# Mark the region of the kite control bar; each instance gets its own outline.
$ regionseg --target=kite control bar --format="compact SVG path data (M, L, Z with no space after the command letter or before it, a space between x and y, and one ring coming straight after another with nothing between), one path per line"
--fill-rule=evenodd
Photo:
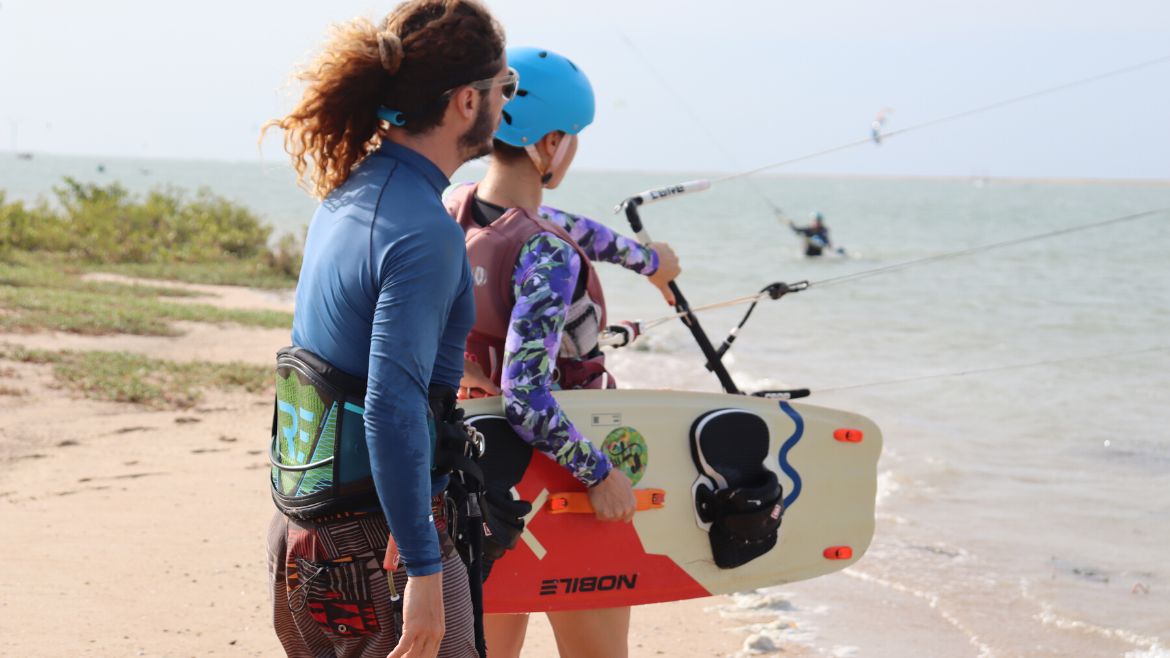
M711 181L704 179L698 179L645 191L631 196L615 207L615 213L620 212L629 205L644 205L683 194L704 191L711 187ZM635 232L639 232L641 228L634 228Z
M720 358L675 281L671 281L668 285L675 298L675 308L684 324L688 327L707 360L707 368L717 376L725 392L735 394L741 393ZM619 210L624 209L628 222L642 244L648 244L651 240L642 223L637 207L647 202L645 198L648 194L651 202L659 199L692 191L700 191L710 186L708 181L693 181L692 182L642 193L626 199L618 206Z

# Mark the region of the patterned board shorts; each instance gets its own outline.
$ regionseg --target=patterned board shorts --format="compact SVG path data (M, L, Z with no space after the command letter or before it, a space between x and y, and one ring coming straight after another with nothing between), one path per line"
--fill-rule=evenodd
M382 563L387 546L388 528L383 514L374 512L343 514L313 523L292 520L277 511L271 521L268 539L268 558L275 631L289 658L384 658L398 643L398 632L390 602L390 590ZM477 658L474 635L474 619L466 569L445 531L439 531L443 554L443 597L446 631L440 645L439 658ZM407 579L404 568L393 573L396 590L403 593Z

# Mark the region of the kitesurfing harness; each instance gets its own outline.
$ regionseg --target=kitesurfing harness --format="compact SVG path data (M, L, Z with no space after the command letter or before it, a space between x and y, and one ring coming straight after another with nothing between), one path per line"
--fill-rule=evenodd
M506 416L486 414L469 418L465 421L486 437L492 437L491 451L485 451L480 463L481 468L492 475L485 485L483 513L485 519L483 549L483 569L485 582L493 564L516 546L524 530L526 518L532 510L532 504L514 495L515 488L523 478L534 452L533 447L516 435Z
M272 494L278 509L291 518L310 521L335 513L379 505L372 479L364 423L365 382L338 369L307 349L288 346L278 351L276 369L276 393L270 453ZM432 472L437 475L455 474L460 478L483 479L478 464L479 438L461 422L461 411L455 408L454 390L432 385L429 394L428 420L433 448Z
M291 518L310 521L340 512L380 507L372 477L364 426L365 381L343 372L309 350L293 346L278 350L276 366L276 391L270 452L272 497L280 511ZM482 618L483 474L478 462L483 450L483 436L462 421L462 410L457 407L454 389L432 385L428 392L428 423L432 439L433 475L450 475L446 498L448 530L467 568L475 619L476 643L481 657L486 656ZM392 605L397 623L401 625L403 599L394 590L391 578Z
M272 497L279 510L291 518L309 521L338 512L379 506L372 478L364 426L365 382L336 368L315 354L302 348L286 347L278 351L276 365L276 394L270 452Z
M484 538L486 523L484 516L484 475L478 463L484 451L484 436L463 421L463 410L456 406L456 390L443 386L432 385L428 392L429 410L434 421L436 448L435 471L451 474L447 490L449 530L459 553L468 570L468 581L473 608L476 645L480 658L486 658L487 654L483 623Z

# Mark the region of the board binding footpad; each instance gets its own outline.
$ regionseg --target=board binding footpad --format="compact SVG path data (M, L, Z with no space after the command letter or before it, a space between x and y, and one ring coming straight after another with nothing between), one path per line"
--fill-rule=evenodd
M767 422L757 414L742 409L720 409L701 415L690 428L691 455L699 474L692 488L697 524L708 533L715 564L720 568L729 569L738 567L767 553L776 545L783 514L783 491L776 474L765 466L770 444Z

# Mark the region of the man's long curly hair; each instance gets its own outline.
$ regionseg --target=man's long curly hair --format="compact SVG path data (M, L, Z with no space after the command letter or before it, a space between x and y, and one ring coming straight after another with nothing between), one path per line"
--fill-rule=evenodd
M364 18L334 27L330 40L311 64L296 75L307 86L297 106L284 118L267 123L264 130L276 125L284 132L284 145L297 172L298 183L322 199L347 179L354 167L380 145L383 122L376 114L381 105L402 113L407 133L422 134L441 124L449 99L443 92L472 81L493 76L499 71L504 51L503 30L486 9L474 0L411 0L398 6L379 27Z

